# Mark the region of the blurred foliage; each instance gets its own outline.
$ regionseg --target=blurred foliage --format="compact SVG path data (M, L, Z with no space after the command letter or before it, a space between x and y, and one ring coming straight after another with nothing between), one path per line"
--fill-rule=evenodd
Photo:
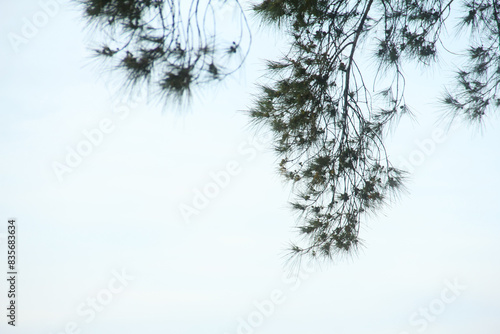
M251 36L244 12L237 0L229 4L227 0L209 1L155 0L81 0L85 17L104 41L101 45L94 50L97 56L112 62L112 66L126 74L127 84L134 86L146 83L155 89L164 99L184 102L189 99L193 87L204 85L221 80L235 71L244 63L251 41ZM224 38L233 38L223 42L219 35L221 29L218 25L216 12L225 6L234 9L226 15L236 17L240 24L230 31L225 30Z
M286 34L290 48L281 59L267 62L269 83L262 84L249 113L254 123L263 126L274 134L275 148L281 159L279 166L282 175L294 184L295 199L292 205L300 214L299 233L305 238L291 245L291 254L325 258L354 252L361 243L359 236L361 221L396 196L402 188L405 174L390 163L384 144L384 135L401 117L410 113L404 97L405 81L402 69L408 61L428 66L438 59L442 36L452 15L463 13L455 30L468 33L470 44L465 57L465 66L457 71L455 87L443 95L442 101L453 118L457 116L470 121L480 121L500 104L497 87L500 81L500 36L499 1L383 0L261 0L253 5L252 11L265 25L272 26ZM230 3L237 8L240 26L232 32L236 37L228 43L219 38L214 13L214 1L146 0L83 0L86 18L105 32L108 39L96 52L102 57L114 59L116 68L126 71L129 84L146 82L157 87L167 97L184 98L194 86L220 80L237 70L244 61L249 44L242 51L242 42L251 40L245 14L239 1L222 1L222 6ZM360 61L368 56L376 60L379 74L388 80L375 80L372 90L366 86ZM228 59L238 53L244 53L234 63Z

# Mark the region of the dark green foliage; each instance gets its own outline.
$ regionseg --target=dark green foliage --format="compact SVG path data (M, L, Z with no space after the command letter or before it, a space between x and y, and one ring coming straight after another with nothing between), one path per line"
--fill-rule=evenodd
M127 83L134 85L147 82L166 98L181 101L190 96L191 88L222 79L239 68L245 59L250 43L250 36L245 17L238 1L233 1L239 11L241 25L231 31L231 36L223 36L232 40L228 42L222 42L216 37L219 32L215 18L215 1L147 0L81 0L85 15L89 22L96 25L99 32L105 34L105 43L94 51L101 57L113 61L115 67L126 73ZM224 5L225 1L219 0L219 7Z
M255 122L266 125L275 134L276 152L282 156L280 169L284 177L293 182L297 197L291 206L300 213L299 232L306 238L303 245L292 244L292 254L326 258L339 253L351 253L360 244L359 233L362 220L370 213L376 212L387 200L396 195L403 185L404 172L393 167L388 158L384 145L384 131L409 110L404 99L404 79L401 67L410 60L427 66L436 60L441 34L450 15L453 1L425 0L370 0L336 1L317 0L299 1L266 0L254 5L254 11L267 23L276 25L287 32L291 39L289 52L281 60L269 62L267 68L272 82L263 86L250 113ZM470 66L458 73L456 94L445 96L444 101L453 112L473 120L482 118L488 108L500 106L500 99L496 96L500 72L498 3L489 1L463 3L468 13L462 22L471 29L476 44L469 51ZM382 73L393 77L390 87L379 90L374 100L366 86L359 61L368 51L377 60Z
M375 20L368 15L373 9L374 1L264 1L254 9L268 21L272 20L286 27L293 39L288 56L279 61L269 62L268 67L274 79L273 85L263 87L254 107L250 113L256 122L268 124L275 135L277 152L283 156L280 166L282 174L294 184L298 196L292 207L300 212L302 223L299 230L307 239L306 246L292 245L292 252L299 255L308 254L313 256L330 257L334 254L351 252L360 244L359 233L361 219L381 206L402 184L403 172L394 168L388 161L383 142L383 129L399 114L407 110L401 98L391 98L391 90L387 89L383 94L389 102L385 109L376 110L371 107L370 95L363 83L354 56L361 38L376 28ZM382 63L398 64L401 51L386 47L377 50ZM380 39L380 45L395 45L392 35L386 34L384 39ZM394 21L403 20L395 15L384 24L395 25Z
M457 72L456 86L452 93L447 92L442 100L451 112L453 117L458 116L472 122L481 122L486 114L492 110L497 109L500 104L500 96L498 90L500 79L500 1L464 1L462 5L465 13L462 17L462 29L469 30L471 44L466 55L468 59L468 64Z
M284 177L293 183L296 194L292 207L300 213L299 231L304 237L304 245L291 245L292 254L331 258L334 254L352 253L360 244L359 232L363 220L397 195L403 185L404 172L391 165L384 144L384 134L400 117L410 113L404 98L404 79L402 68L408 62L426 65L436 61L447 22L455 10L463 13L459 29L468 31L471 41L466 56L468 64L457 72L456 88L441 99L452 115L479 122L487 112L500 105L497 87L500 82L500 1L441 0L262 0L253 5L253 12L266 24L275 26L289 36L289 50L282 59L269 61L267 65L270 82L262 86L249 113L254 122L263 125L274 134L276 152L281 156L280 170ZM241 52L248 28L238 0L232 0L240 10L243 23L231 42L221 43L212 17L213 1L147 0L82 0L87 18L109 34L108 40L96 52L105 59L113 59L117 67L127 73L128 82L134 84L145 81L155 86L168 97L181 98L189 94L191 87L223 79L242 64L244 56L233 64L228 59ZM384 76L390 84L379 87L381 81L373 81L374 93L366 85L360 60L368 55L378 62L377 78Z

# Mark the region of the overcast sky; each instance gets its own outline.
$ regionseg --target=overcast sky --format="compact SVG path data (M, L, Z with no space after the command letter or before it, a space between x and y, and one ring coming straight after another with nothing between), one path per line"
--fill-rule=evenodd
M189 110L177 111L139 96L123 100L115 80L109 80L91 58L87 47L92 36L85 29L78 10L63 3L50 10L33 0L1 3L0 16L0 265L6 277L6 235L8 218L17 218L19 257L17 328L7 325L7 280L0 280L0 332L8 334L90 333L269 334L320 334L497 333L500 328L500 233L499 118L489 118L482 134L469 128L457 128L445 133L436 99L449 72L408 70L408 100L419 122L403 121L387 140L393 162L413 170L406 195L364 225L361 234L366 246L353 258L328 265L304 267L296 280L286 277L284 250L293 237L296 218L289 209L290 189L277 174L277 161L265 136L256 136L243 111L250 105L255 81L263 74L260 60L278 55L279 35L255 30L253 50L242 71L212 91L196 95ZM26 37L26 26L35 22L39 26ZM12 33L25 39L13 44Z

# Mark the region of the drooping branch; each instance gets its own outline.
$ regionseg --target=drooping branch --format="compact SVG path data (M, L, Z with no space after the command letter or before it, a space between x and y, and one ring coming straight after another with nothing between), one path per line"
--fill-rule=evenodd
M402 183L402 173L389 164L382 139L383 123L374 121L370 97L364 84L362 73L357 66L355 57L361 37L372 30L367 24L374 0L346 2L335 1L289 2L273 2L274 7L267 2L256 9L276 11L265 15L275 18L282 25L286 23L293 38L288 56L277 62L270 62L269 69L273 74L274 84L263 86L261 96L250 113L256 122L267 124L276 136L276 151L283 157L280 166L283 175L293 183L297 198L291 205L302 215L299 231L308 241L302 246L292 244L292 254L330 257L338 253L349 253L356 249L360 242L359 236L361 217L381 206Z
M177 0L81 0L87 20L96 27L105 40L103 44L95 48L95 53L101 58L111 62L112 66L126 73L126 84L133 87L146 82L159 94L167 100L183 101L190 96L192 88L202 86L222 80L236 71L242 66L250 48L251 36L247 20L239 0L225 1L223 6L233 5L240 24L227 29L215 17L214 1L208 0L194 0L190 2Z
M263 125L274 134L275 149L281 160L279 167L284 177L294 184L295 198L291 206L300 214L298 230L303 239L291 246L292 253L299 256L330 257L336 254L349 254L359 247L361 222L393 198L403 186L404 173L391 165L385 146L387 129L410 110L405 101L405 81L403 66L410 61L428 66L438 58L438 47L443 45L441 34L457 0L427 0L261 0L252 9L267 24L273 24L289 36L289 51L280 60L268 62L269 82L263 85L250 112L253 121ZM223 79L241 67L247 54L251 38L246 16L238 0L221 1L236 5L240 22L238 29L224 29L215 17L214 0L81 0L88 20L97 26L104 35L105 43L95 49L96 53L126 73L126 82L132 86L145 82L156 89L167 99L188 97L193 86L205 86ZM442 101L454 117L477 121L500 106L499 86L500 82L500 2L495 0L463 0L462 28L469 29L471 43L467 51L468 63L457 72L456 88L442 96ZM378 64L372 90L366 87L366 69L362 59L371 54Z

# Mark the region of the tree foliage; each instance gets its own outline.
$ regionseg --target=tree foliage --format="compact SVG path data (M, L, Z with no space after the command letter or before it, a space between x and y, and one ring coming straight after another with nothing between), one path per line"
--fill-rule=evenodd
M238 69L246 57L250 43L250 33L246 18L240 5L236 2L236 14L239 18L240 25L231 31L230 35L233 39L222 41L216 37L219 31L215 13L225 1L221 0L219 6L210 1L152 0L82 0L84 15L89 22L96 27L104 41L100 46L94 49L96 55L112 62L112 66L124 72L128 83L133 86L146 83L152 87L166 99L186 100L190 96L192 87L205 85L212 82L221 80Z
M284 177L293 183L296 197L292 205L300 214L299 232L305 239L291 247L292 254L326 257L354 251L360 244L359 234L362 221L396 195L403 186L404 172L394 167L389 160L384 144L386 131L402 116L410 113L404 97L405 81L402 70L408 62L429 65L438 59L438 53L443 51L442 36L454 17L459 17L457 29L468 34L470 43L464 53L466 65L458 70L454 88L442 95L442 101L453 117L458 116L470 121L481 121L486 114L500 105L498 90L500 79L500 1L451 0L262 0L252 6L252 12L266 24L281 30L288 37L289 49L282 58L266 63L270 81L262 85L249 114L255 124L262 124L274 134L276 152L281 156L280 170ZM239 0L233 0L242 16L238 37L231 43L220 46L216 28L207 25L209 13L213 13L213 1L190 0L189 7L175 0L83 0L86 16L108 32L108 41L96 52L103 57L116 59L116 67L125 71L129 82L134 84L144 81L157 86L167 96L183 97L195 85L222 79L240 66L245 57L240 57L233 67L224 66L226 57L239 52L248 28ZM362 62L368 56L376 60L379 71L373 83L374 89L368 88Z
M473 1L462 1L462 14L459 28L466 30L469 34L470 43L465 53L466 65L457 71L455 85L453 93L446 92L442 100L449 109L452 117L457 116L473 122L481 122L485 115L500 107L500 97L498 89L500 82L500 1Z

